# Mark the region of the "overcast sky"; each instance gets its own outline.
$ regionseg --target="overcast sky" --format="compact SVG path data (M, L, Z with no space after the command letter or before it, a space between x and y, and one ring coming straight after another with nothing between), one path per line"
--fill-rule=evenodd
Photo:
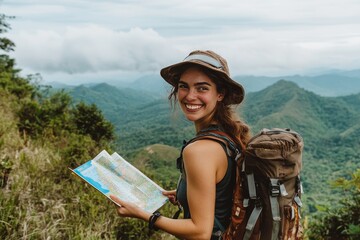
M0 12L17 18L9 21L13 29L7 34L16 44L16 49L12 56L16 59L18 66L28 73L40 73L46 81L59 81L76 84L86 81L99 81L115 79L119 81L127 81L146 74L158 73L161 68L184 58L193 49L212 49L227 59L232 75L258 75L279 76L293 74L317 74L327 70L340 69L348 70L360 68L360 0L274 0L268 1L220 0L121 0L117 1L93 0L0 0Z

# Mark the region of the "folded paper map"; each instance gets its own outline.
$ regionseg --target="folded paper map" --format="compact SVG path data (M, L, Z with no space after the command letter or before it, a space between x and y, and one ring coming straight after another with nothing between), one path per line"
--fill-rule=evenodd
M115 152L111 156L107 151L103 150L95 158L72 170L73 172L99 191L111 200L109 196L114 195L125 201L132 202L146 211L153 212L162 207L169 199L162 194L163 189L132 165Z

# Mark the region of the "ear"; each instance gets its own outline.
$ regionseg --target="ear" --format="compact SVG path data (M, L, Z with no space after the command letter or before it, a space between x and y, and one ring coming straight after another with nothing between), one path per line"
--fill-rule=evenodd
M224 99L224 95L225 94L222 93L218 94L218 98L217 101L222 101Z

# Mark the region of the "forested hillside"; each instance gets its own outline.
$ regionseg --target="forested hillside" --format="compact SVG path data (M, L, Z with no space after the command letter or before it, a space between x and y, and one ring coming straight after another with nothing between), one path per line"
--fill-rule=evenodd
M341 97L322 97L298 87L295 83L282 80L271 86L261 91L247 94L243 107L238 109L239 113L250 125L254 133L262 128L283 127L288 127L298 131L304 136L306 143L306 153L315 158L322 158L330 155L339 158L340 151L333 151L338 148L345 150L346 154L341 150L341 154L349 155L351 161L358 154L357 149L353 147L358 145L360 139L356 137L360 127L360 94ZM184 119L179 111L173 111L167 99L157 99L146 96L142 91L137 92L133 91L132 99L125 95L123 90L102 83L98 89L96 85L90 88L82 87L75 88L69 93L76 99L96 103L103 111L106 117L111 120L116 127L119 138L117 142L119 147L126 151L130 151L150 144L161 143L179 148L183 140L191 137L194 132L192 125ZM109 89L112 90L111 101L108 96Z
M103 112L106 117L114 124L118 136L117 145L118 151L123 153L129 151L152 144L164 144L180 148L183 140L191 137L193 133L191 124L183 119L181 113L172 113L171 107L166 98L158 99L158 96L151 97L142 91L138 91L125 89L118 89L107 84L101 84L90 87L80 86L67 91L73 96L75 101L83 101L96 104ZM132 95L130 98L127 91L131 91Z

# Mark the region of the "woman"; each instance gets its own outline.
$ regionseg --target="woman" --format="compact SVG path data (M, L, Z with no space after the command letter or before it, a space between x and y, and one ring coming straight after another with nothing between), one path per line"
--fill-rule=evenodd
M182 173L177 190L163 192L174 203L177 199L184 209L184 219L172 219L147 212L114 196L111 197L122 206L118 208L119 215L125 217L133 217L149 221L150 226L161 229L182 239L211 239L220 228L228 225L231 212L232 191L235 177L233 159L226 154L226 143L207 138L193 141L185 146L182 152L181 165ZM181 62L167 67L161 70L161 76L174 87L168 99L178 102L186 118L194 123L197 134L206 131L210 128L223 132L240 148L244 147L250 137L248 126L235 117L233 106L241 103L244 97L244 91L242 86L230 78L229 71L226 60L214 52L197 50L192 52Z

